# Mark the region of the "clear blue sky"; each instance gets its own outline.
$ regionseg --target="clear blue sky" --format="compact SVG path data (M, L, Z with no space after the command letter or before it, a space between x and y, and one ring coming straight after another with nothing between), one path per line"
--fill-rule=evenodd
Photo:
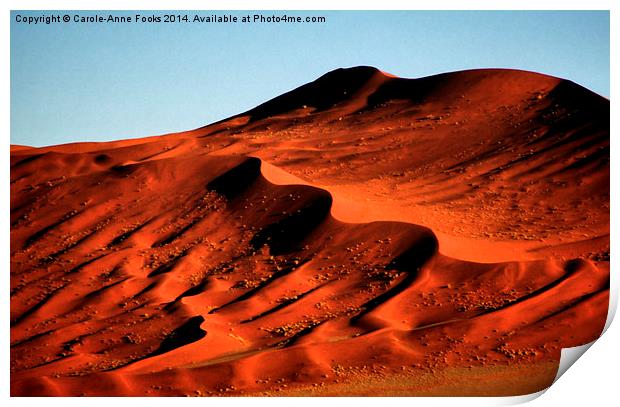
M474 68L502 67L535 71L570 79L604 96L609 96L609 12L541 11L440 12L418 11L396 12L287 12L288 15L325 15L328 22L313 24L188 24L27 24L15 22L16 14L37 16L43 13L14 11L11 15L11 143L39 146L78 141L99 141L147 136L196 128L246 110L338 67L370 65L402 77L421 77L443 72ZM134 16L134 12L113 13ZM240 17L248 12L233 12ZM82 16L95 13L79 12Z

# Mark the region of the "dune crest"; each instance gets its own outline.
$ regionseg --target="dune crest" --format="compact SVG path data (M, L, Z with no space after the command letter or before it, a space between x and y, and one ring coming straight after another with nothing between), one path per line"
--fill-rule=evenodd
M391 77L370 66L337 70L240 115L196 130L140 140L11 149L11 395L516 395L539 391L553 382L561 349L597 339L605 323L609 292L609 158L608 102L571 83L543 75L509 70L466 71L413 80Z

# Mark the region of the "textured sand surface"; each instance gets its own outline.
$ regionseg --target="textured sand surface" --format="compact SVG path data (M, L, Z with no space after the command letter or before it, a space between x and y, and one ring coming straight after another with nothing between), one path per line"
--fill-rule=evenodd
M394 78L368 66L337 70L238 116L195 130L163 136L103 143L79 143L41 148L11 147L11 395L513 395L535 392L548 386L555 376L561 348L584 344L599 337L607 314L609 290L609 101L571 82L539 74L508 70L474 70L417 79Z

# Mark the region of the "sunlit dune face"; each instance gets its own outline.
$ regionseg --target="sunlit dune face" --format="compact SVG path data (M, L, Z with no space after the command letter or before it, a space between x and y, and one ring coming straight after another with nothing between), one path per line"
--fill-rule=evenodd
M381 71L379 72L385 76L392 78L398 78L397 76L384 71Z
M609 101L569 82L538 74L506 70L476 70L408 81L367 66L336 71L235 117L192 131L142 139L36 148L11 147L11 394L72 396L217 395L514 395L536 392L549 386L556 375L561 349L587 343L599 337L607 315L609 292Z

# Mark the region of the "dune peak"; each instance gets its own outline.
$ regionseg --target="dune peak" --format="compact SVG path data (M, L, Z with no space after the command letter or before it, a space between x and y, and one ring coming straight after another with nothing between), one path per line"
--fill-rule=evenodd
M10 237L11 396L350 395L399 396L518 395L541 391L554 381L562 348L586 344L598 338L604 326L609 302L609 101L567 81L528 72L492 69L457 72L416 79L394 78L371 66L340 68L232 118L191 131L108 143L77 143L41 148L11 146Z

